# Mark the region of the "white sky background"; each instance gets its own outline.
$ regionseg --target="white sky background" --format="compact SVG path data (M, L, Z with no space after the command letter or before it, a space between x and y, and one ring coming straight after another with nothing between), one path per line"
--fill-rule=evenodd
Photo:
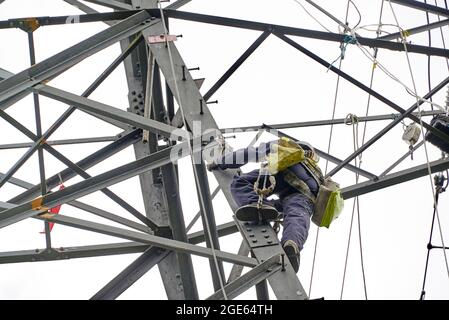
M220 128L229 127L331 119L337 76L274 36L270 36L211 99L219 99L219 105L209 105ZM432 215L432 194L429 180L428 176L360 197L360 213L368 299L418 299L421 291ZM88 299L140 255L139 254L49 262L0 265L0 299ZM258 36L259 32L171 20L171 34L183 34L176 44L188 67L201 67L192 76L206 79L201 91L203 95ZM292 0L266 1L194 0L181 10L319 30L324 30ZM311 298L339 299L353 203L353 199L345 201L345 210L329 230L321 228ZM41 61L106 28L102 23L40 27L35 33L37 62ZM75 66L51 82L53 86L79 94L120 54L120 47L116 44ZM363 154L363 168L378 175L409 149L402 139L402 126L397 126ZM6 0L0 7L0 20L31 16L51 16L79 14L79 10L60 0ZM41 221L29 219L0 230L0 251L26 250L45 247L45 236L38 233L44 228ZM15 73L30 67L26 33L16 29L2 29L0 33L0 67ZM121 131L77 110L52 136L51 140L73 138L116 135ZM126 110L128 93L123 66L120 66L89 98ZM449 299L449 283L442 250L436 249L431 252L426 289L426 299ZM343 299L364 299L356 220L354 222ZM51 233L53 247L60 247L119 242L124 240L57 225ZM364 116L368 95L342 78L337 102L336 117L343 118L349 113ZM119 299L166 299L165 292L156 267L123 294ZM190 161L187 157L180 162L180 186L186 226L198 210L197 198ZM406 110L417 100L377 68L373 88ZM368 86L372 64L357 47L349 45L342 66L343 70ZM412 84L405 53L380 49L379 61L411 88ZM336 125L330 153L344 160L353 150L352 126ZM327 149L330 126L284 130L290 134L323 150ZM299 38L293 39L329 62L340 55L339 43ZM301 256L301 266L298 276L307 291L309 287L316 231L312 224L309 237ZM200 298L207 298L213 291L207 259L194 256L193 260ZM6 111L29 129L35 130L33 98L29 96ZM109 187L144 213L137 177ZM409 54L419 95L427 94L427 56L418 54ZM426 23L425 13L393 4L401 26L406 29ZM67 109L66 105L41 97L42 118L44 131ZM95 175L134 160L134 151L130 148L88 170L88 174ZM96 151L107 143L75 145L54 147L74 162ZM131 215L100 193L96 192L79 200L131 219ZM381 1L354 1L362 14L361 25L378 24ZM0 144L26 142L27 138L0 118ZM38 163L36 154L14 176L34 184L39 183ZM0 150L0 170L5 173L24 153L26 149ZM221 193L213 202L218 225L232 220L232 213ZM449 74L445 58L433 57L431 71L433 87ZM317 2L341 20L345 18L346 0ZM441 194L439 210L443 232L448 243L449 222L447 194ZM236 253L242 239L239 234L220 238L221 250ZM64 204L60 213L103 223L109 222ZM424 147L414 153L414 161L408 159L399 165L394 171L425 163ZM49 177L65 167L45 152L46 173ZM7 184L0 189L0 201L5 201L22 192L21 188ZM372 98L369 115L392 113L396 111ZM256 133L247 133L228 140L234 148L245 147ZM355 183L354 174L342 169L334 178L344 187ZM336 24L309 6L309 10L331 31L339 32ZM387 125L388 121L368 123L367 139ZM413 44L427 45L427 33L409 37ZM384 8L383 23L395 23L387 1ZM432 31L432 46L442 47L440 29ZM438 149L428 144L430 160L441 158ZM352 7L349 13L349 26L354 26L359 18ZM433 98L436 103L444 105L445 89ZM238 298L255 299L255 290L251 289ZM439 233L435 227L433 245L441 245ZM375 38L375 33L359 30L361 35ZM210 174L211 191L218 185ZM75 178L64 184L69 185L82 180ZM104 12L109 9L88 4ZM264 135L260 141L272 139L269 135ZM199 222L191 231L202 229ZM396 28L386 27L389 32L397 32ZM225 263L226 274L232 266ZM256 167L248 164L245 171ZM445 27L445 42L449 41ZM442 7L445 1L436 1ZM361 141L362 123L359 127ZM431 15L431 22L438 19ZM429 104L422 108L429 111Z

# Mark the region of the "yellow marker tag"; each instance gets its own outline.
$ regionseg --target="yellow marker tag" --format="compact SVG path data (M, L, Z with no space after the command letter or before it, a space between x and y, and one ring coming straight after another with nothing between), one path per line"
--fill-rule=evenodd
M48 212L44 212L44 213L37 215L40 217L46 219L51 219L56 215Z
M34 31L40 27L39 21L37 19L33 18L26 18L25 20L24 18L24 23L32 30L30 31Z
M411 35L409 31L408 30L404 30L401 32L402 36L402 37L406 38Z
M39 211L44 210L48 210L48 208L44 206L42 206L43 198L44 197L41 197L34 199L31 203L32 210Z

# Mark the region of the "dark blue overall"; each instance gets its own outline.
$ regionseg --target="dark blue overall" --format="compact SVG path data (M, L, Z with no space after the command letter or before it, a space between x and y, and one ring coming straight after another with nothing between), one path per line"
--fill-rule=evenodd
M279 212L283 212L284 217L283 228L283 232L281 242L283 244L288 240L293 240L301 250L307 238L310 225L310 219L313 212L314 204L310 198L297 189L292 187L284 178L285 172L280 172L275 175L276 185L273 194L277 194L280 200L265 200L264 202L275 207ZM241 149L229 154L225 155L217 165L220 169L236 169L249 162L257 162L270 152L270 146L278 140L267 143L263 143L256 148L252 147ZM254 189L254 185L259 175L259 170L253 170L251 172L235 176L231 185L231 192L237 204L240 206L257 203L259 198ZM316 197L319 187L315 180L303 166L303 164L299 163L287 169L299 179L306 183L312 194ZM264 177L261 175L259 184L264 181Z

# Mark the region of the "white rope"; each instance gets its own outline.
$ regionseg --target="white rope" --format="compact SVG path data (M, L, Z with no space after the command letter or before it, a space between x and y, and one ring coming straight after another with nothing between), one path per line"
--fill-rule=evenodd
M410 88L402 81L392 73L375 57L365 48L361 45L357 39L356 31L360 29L364 29L369 26L376 26L376 24L370 24L365 26L360 26L353 28L346 26L346 29L351 35L355 41L355 45L360 49L365 56L373 62L374 66L377 66L389 77L400 84L405 89L407 93L416 98L421 102L427 103L438 108L443 111L448 111L443 107L434 102L419 96ZM406 30L402 28L397 24L383 24L379 23L378 25L379 27L384 26L393 26L398 28L400 32L400 36L404 39L404 34ZM338 60L338 57L334 62ZM449 69L449 62L448 67Z
M333 32L326 27L316 18L307 10L303 4L302 4L297 0L292 0L302 7L303 10L315 21L323 28L330 33L332 33Z
M356 41L355 43L357 46L368 59L372 61L374 65L378 67L389 77L400 84L406 91L410 95L416 98L420 102L427 103L443 111L446 111L446 109L438 104L422 97L418 95L402 81L391 72L379 61L377 57L375 57L364 47L359 43L355 35L355 31L360 28L350 30L352 35ZM400 35L404 42L404 34L405 30L398 25L394 25L400 30Z
M361 230L360 209L359 197L356 197L353 204L353 208L351 218L350 228L350 232L348 237L348 241L342 285L341 291L340 300L342 299L345 282L345 278L347 267L347 263L349 252L350 243L355 205L357 204L358 229L359 233L359 240L360 252L361 264L363 280L364 287L365 299L368 300L366 280L363 258L363 250L361 234L362 234ZM377 26L376 34L378 38L382 33L382 25L383 27L382 19L384 4L384 0L382 0L381 5L379 16L379 23L375 26ZM354 150L359 149L358 138L358 124L355 132L353 126L353 137L356 133L357 138L354 139ZM371 100L371 96L369 93L366 107L365 116L368 116L370 107ZM363 152L358 157L358 165L357 162L357 158L354 159L355 163L355 166L361 168L362 162ZM365 122L362 136L362 140L361 144L363 145L365 141L366 136L367 122ZM369 88L371 89L373 85L375 69L373 66L371 73L370 83ZM376 47L374 50L374 57L377 57L378 50ZM360 175L356 172L356 183L358 183Z
M314 274L316 259L318 247L319 235L320 229L317 225L317 232L315 240L313 260L312 265L311 276L310 280L308 294L310 298L311 293L312 287ZM336 119L335 118L336 109L339 90L340 76L338 74L334 97L333 109L332 114L332 120ZM328 155L330 153L331 143L332 143L333 129L334 125L331 124L328 142L327 151ZM348 0L347 4L345 22L347 23L348 20L349 6L350 1ZM325 174L327 174L329 161L330 160L326 159L325 168ZM338 68L340 71L342 64L342 59L340 59Z
M209 224L207 218L204 219L208 235L212 252L214 262L218 276L220 284L224 299L228 300L226 292L224 288L224 282L222 278L218 264L218 260L216 255ZM186 121L185 115L182 104L178 86L176 81L176 77L174 69L174 64L170 45L167 41L167 46L171 68L176 94L178 98L178 102L184 124L184 128L188 128ZM165 22L165 18L163 10L160 1L158 1L160 11L161 15L161 19L164 30L165 39L167 39L168 31ZM193 166L193 170L195 177L196 181L199 181L197 171L195 166L194 161L193 149L190 143L188 143L189 149L191 156ZM205 202L200 193L199 193L201 201Z
M358 222L359 240L360 252L362 272L364 288L365 297L366 301L368 299L367 294L366 278L365 275L363 259L363 250L361 238L361 229L360 214L359 197L355 197L353 202L353 206L349 231L346 253L344 269L341 289L340 296L340 300L342 300L345 284L346 275L349 253L350 246L352 234L353 223L356 205L357 205L357 214ZM349 114L351 122L346 124L351 125L352 123L353 135L353 145L354 151L359 150L359 132L358 127L359 123L357 118L355 115ZM362 154L354 159L355 166L360 168L361 164ZM359 180L359 174L356 173L356 184ZM369 109L369 103L367 107ZM358 158L360 162L358 164Z
M427 149L427 145L425 139L424 130L421 116L421 112L419 104L419 99L417 99L417 106L419 113L419 117L421 129L422 138L424 142L424 147L426 159L428 173L433 199L433 204L435 208L442 246L445 248L444 239L440 219L436 198L435 191L433 187L432 175L428 153ZM417 90L415 82L408 52L406 42L401 32L401 35L403 42L406 55L407 61L408 66L416 97L418 97ZM446 250L443 250L445 262L448 277L449 279L449 267L446 252ZM396 14L390 0L388 0L392 13L397 24L399 24Z

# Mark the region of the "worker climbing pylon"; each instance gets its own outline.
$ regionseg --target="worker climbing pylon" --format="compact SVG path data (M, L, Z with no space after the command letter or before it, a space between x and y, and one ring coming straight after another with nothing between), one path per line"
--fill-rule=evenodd
M236 175L233 179L231 186L231 192L239 207L236 212L237 219L244 221L256 221L260 220L271 221L278 218L278 212L283 212L283 231L281 243L295 271L298 272L300 261L300 253L306 241L310 225L310 219L315 210L316 202L320 187L325 181L317 163L319 159L312 147L306 143L293 141L286 138L260 144L257 148L252 147L244 148L228 154L208 165L208 170L217 170L236 169L249 162L264 162L261 168L244 174ZM269 193L279 196L277 200L266 199Z

